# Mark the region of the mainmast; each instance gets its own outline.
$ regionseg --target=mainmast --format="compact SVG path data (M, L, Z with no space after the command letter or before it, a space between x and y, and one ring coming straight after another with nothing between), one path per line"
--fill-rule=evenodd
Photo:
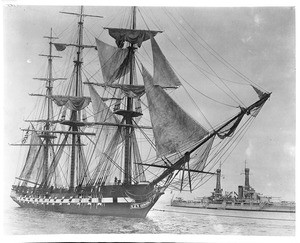
M78 30L77 53L76 60L74 60L75 78L75 97L79 97L82 96L82 90L81 71L82 63L83 63L81 59L83 46L82 47L83 39L83 6L81 6L78 24ZM76 142L80 143L80 137L79 135L74 133L72 136L71 160L70 171L70 188L69 186L70 191L74 190L75 167L76 153ZM72 110L71 116L70 120L74 122L72 125L72 131L74 132L78 132L78 128L77 121L79 121L80 117L80 111Z
M85 48L95 48L95 46L89 46L83 44L83 29L84 17L91 17L102 18L102 16L92 15L83 14L84 10L82 5L80 8L80 13L65 12L61 12L61 13L79 16L78 27L78 39L76 44L66 44L56 43L65 46L73 46L77 47L76 58L74 61L74 74L75 78L74 83L74 97L79 97L77 98L83 97L82 76L81 72L83 63L82 58L82 50ZM71 116L70 121L62 122L62 124L70 125L70 133L72 134L71 151L70 176L70 183L69 190L73 192L75 185L75 173L76 157L77 149L80 154L81 152L81 142L80 135L84 133L79 132L78 127L85 125L81 120L81 113L80 109L77 110L73 109L71 111Z

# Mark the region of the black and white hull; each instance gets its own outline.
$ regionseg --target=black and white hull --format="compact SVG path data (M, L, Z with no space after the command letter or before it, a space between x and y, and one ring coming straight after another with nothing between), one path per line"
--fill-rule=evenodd
M105 188L106 194L96 193L89 194L85 193L73 193L67 192L55 193L43 193L45 194L30 193L30 189L24 192L13 189L11 193L11 197L19 206L27 208L33 208L43 210L63 213L78 214L91 215L108 216L125 217L144 218L154 205L163 193L162 191L156 190L151 193L148 197L142 200L142 195L140 199L128 196L128 194L133 193L121 186L108 186ZM136 186L132 186L136 191Z

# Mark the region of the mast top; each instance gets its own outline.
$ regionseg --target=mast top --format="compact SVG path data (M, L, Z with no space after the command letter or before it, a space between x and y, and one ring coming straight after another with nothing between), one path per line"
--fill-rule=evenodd
M132 29L136 29L136 6L134 6L133 9L133 18L132 25Z
M43 38L54 39L60 39L57 37L47 36L43 36Z
M96 15L84 14L79 13L69 12L60 11L60 13L66 14L79 16L84 17L92 17L99 18L103 18L103 16Z
M45 36L42 38L46 38L50 39L50 41L54 39L60 39L58 37L54 37L52 34L53 32L51 27L50 32L50 36Z

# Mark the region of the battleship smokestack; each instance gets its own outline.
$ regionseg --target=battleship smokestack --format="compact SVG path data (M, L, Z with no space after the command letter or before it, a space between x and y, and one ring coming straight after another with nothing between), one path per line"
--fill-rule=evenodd
M238 186L238 197L239 199L243 199L243 186Z
M221 169L217 169L217 178L215 191L218 192L221 190L221 183L220 178L221 180L220 176L221 178Z
M245 188L247 191L250 187L249 180L249 173L250 169L249 168L245 168Z

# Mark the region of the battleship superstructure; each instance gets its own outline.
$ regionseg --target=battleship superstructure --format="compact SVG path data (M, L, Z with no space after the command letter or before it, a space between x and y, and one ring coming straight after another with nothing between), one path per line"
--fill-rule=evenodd
M211 196L207 197L197 198L194 200L185 200L181 198L176 198L171 201L171 206L180 207L191 207L200 208L215 209L230 210L253 211L258 211L281 212L286 212L295 213L295 202L281 201L276 202L272 201L272 197L266 196L256 192L254 188L250 186L250 169L245 167L245 181L244 186L240 185L238 187L238 193L234 192L234 196L233 193L223 194L223 190L221 187L221 169L217 169L216 175L217 177L216 182L216 186Z

